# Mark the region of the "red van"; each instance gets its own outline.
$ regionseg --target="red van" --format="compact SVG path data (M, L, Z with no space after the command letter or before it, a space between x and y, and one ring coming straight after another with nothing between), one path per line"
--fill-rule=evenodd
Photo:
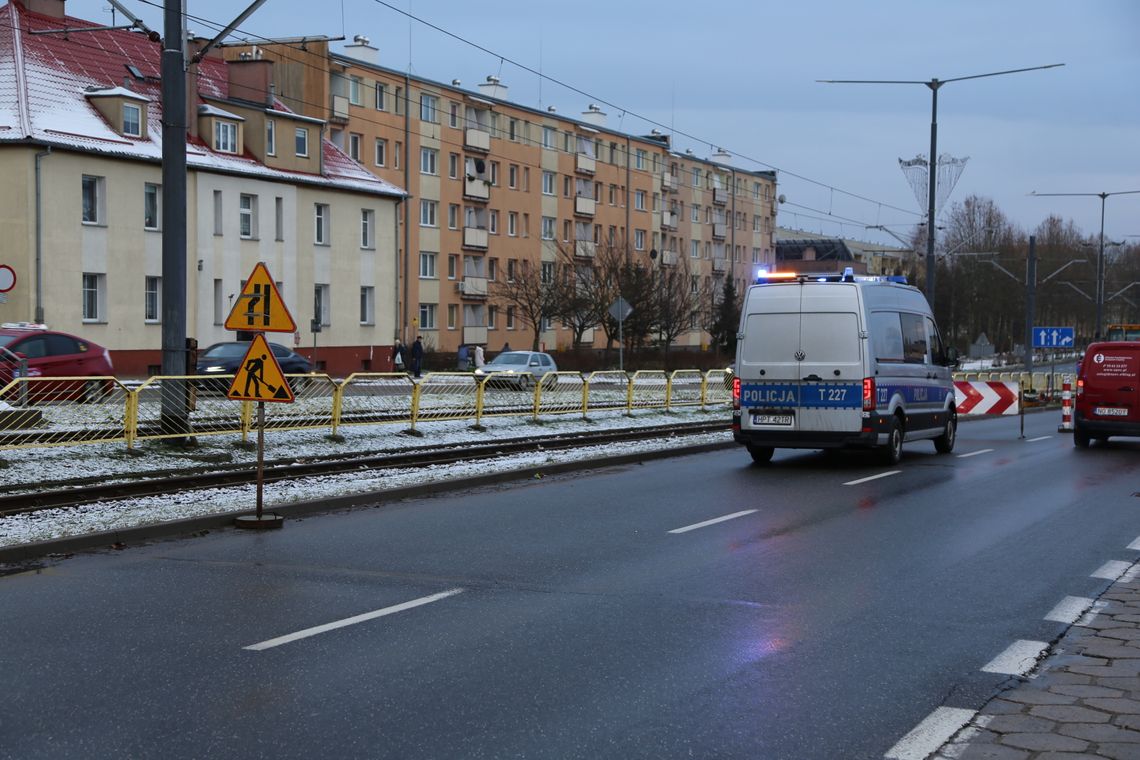
M1092 343L1085 352L1077 378L1076 397L1073 424L1074 445L1086 449L1092 439L1105 440L1111 436L1140 436L1140 340Z

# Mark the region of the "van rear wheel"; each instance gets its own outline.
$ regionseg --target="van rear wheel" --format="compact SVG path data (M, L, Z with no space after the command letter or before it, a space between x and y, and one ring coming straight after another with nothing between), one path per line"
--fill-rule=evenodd
M1074 425L1073 434L1074 447L1085 449L1089 447L1091 438L1087 431L1083 430L1079 425Z
M944 434L934 439L934 445L937 452L941 454L946 454L951 453L954 447L956 439L956 418L952 416L948 419Z
M888 465L896 465L901 461L901 457L903 437L903 430L902 425L897 416L892 416L888 432L887 444L883 447L882 455L884 463Z
M774 453L774 447L756 446L747 446L747 449L755 464L767 464L771 459Z

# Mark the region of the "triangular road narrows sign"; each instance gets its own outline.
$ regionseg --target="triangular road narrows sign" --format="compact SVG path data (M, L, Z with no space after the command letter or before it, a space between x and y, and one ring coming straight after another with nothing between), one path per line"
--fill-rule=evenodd
M257 263L225 322L224 327L229 330L259 332L296 332L296 325L267 268L263 262Z
M227 397L235 400L281 402L294 402L294 395L268 343L262 335L257 335L251 343L238 369L227 393Z

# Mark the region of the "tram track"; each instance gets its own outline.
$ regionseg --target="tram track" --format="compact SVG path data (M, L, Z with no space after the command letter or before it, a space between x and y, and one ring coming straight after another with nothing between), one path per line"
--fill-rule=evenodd
M280 458L265 461L263 481L269 483L390 469L409 469L493 459L538 451L548 452L623 442L696 435L728 430L727 419L713 422L687 423L595 432L500 439L486 443L441 444L397 451ZM221 463L185 469L116 474L116 482L107 483L105 478L79 478L42 483L23 492L0 496L0 517L32 513L43 510L209 489L243 486L257 482L257 469L254 463Z

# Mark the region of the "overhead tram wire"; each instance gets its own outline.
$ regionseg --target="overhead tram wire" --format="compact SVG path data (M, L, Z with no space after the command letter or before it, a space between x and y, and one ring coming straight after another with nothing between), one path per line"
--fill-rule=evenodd
M504 61L518 68L592 100L597 101L636 118L650 125L662 128L700 143L711 145L721 145L715 141L709 141L686 132L677 130L603 98L597 97L577 87L550 76L445 29L381 0L373 0L375 3L500 60L500 66ZM923 216L920 213L849 191L777 166L737 151L729 151L740 158L800 180L866 202L914 216ZM219 22L185 13L186 18L218 29L225 28ZM240 29L234 31L273 44L273 39ZM138 0L142 3L157 8L163 8L162 4L153 0ZM295 59L288 60L317 69L306 62Z

